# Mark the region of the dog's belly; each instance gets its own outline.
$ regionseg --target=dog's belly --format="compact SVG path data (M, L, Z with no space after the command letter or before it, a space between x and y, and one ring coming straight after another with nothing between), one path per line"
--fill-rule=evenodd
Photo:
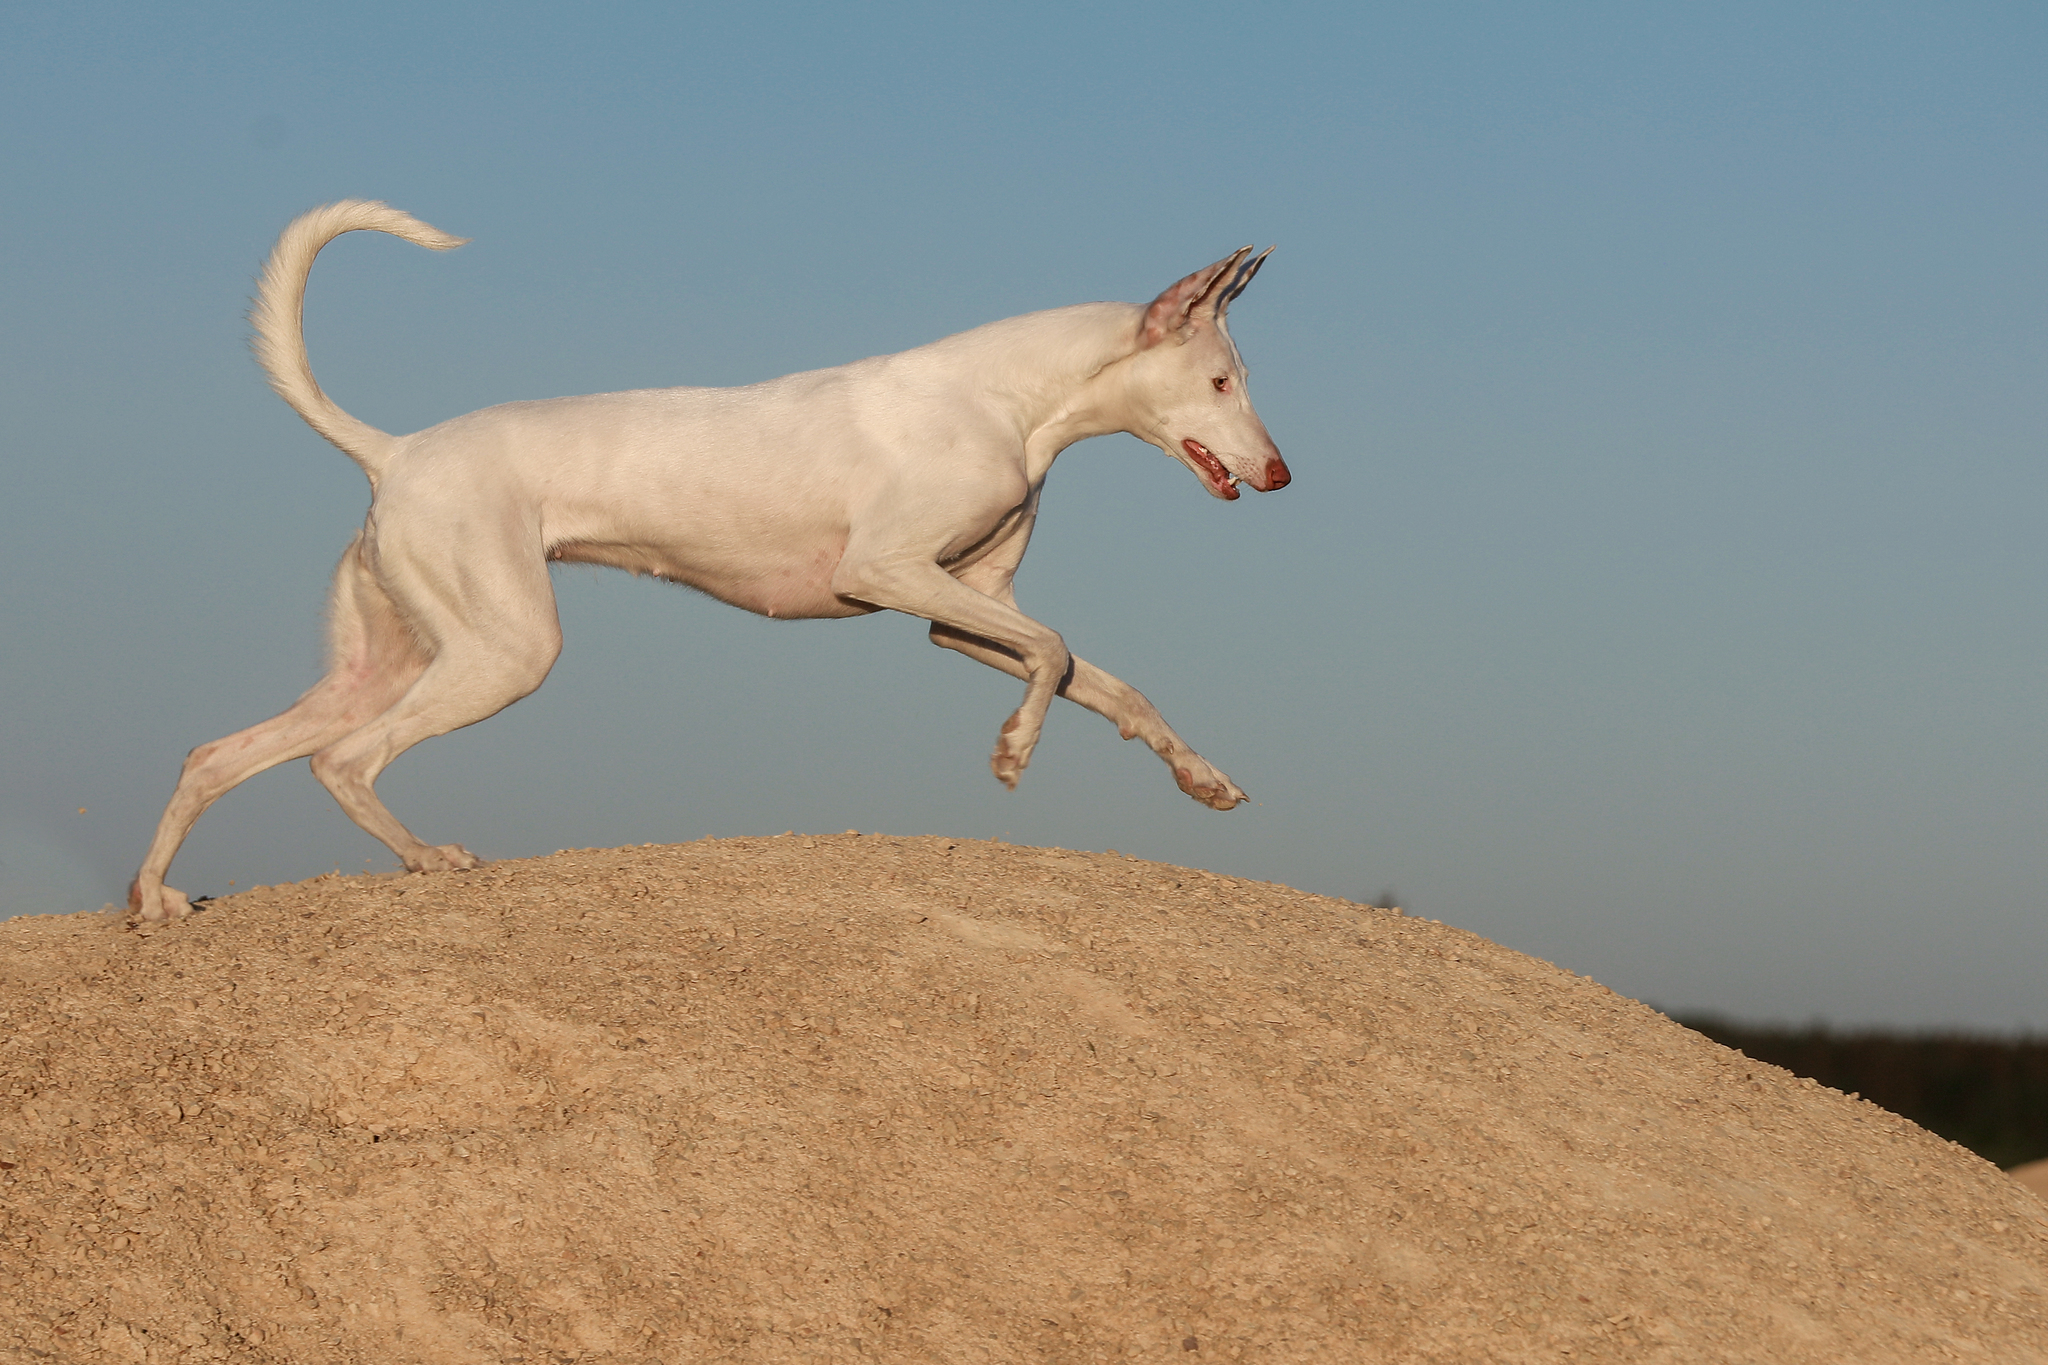
M831 590L831 579L844 551L844 542L822 543L772 556L754 555L744 568L711 556L691 556L672 547L578 542L561 543L552 550L549 558L564 562L599 564L686 585L736 607L776 619L831 619L869 614L878 609L840 597Z

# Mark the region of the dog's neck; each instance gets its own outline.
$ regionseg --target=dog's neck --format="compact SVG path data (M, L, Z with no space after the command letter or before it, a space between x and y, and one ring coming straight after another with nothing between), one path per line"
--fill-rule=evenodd
M1054 459L1064 448L1089 437L1130 430L1134 421L1125 387L1116 378L1118 363L1135 353L1143 308L1125 303L1091 303L1009 318L943 340L921 350L944 352L953 381L972 385L976 401L994 407L1015 425L1026 449L1027 475L1034 485L1044 478Z

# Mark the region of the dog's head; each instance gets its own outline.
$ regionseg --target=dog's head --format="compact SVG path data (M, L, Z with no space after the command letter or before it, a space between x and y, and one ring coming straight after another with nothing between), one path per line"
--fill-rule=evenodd
M1139 326L1138 351L1131 359L1131 396L1139 413L1133 432L1193 469L1213 497L1236 500L1240 481L1262 492L1284 488L1292 476L1249 399L1246 368L1227 330L1227 308L1251 281L1272 249L1253 258L1248 245L1225 259L1187 276L1160 294L1146 310Z

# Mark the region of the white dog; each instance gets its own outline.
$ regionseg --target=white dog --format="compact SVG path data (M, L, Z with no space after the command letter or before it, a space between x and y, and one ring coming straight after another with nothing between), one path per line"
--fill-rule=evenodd
M1226 310L1264 262L1246 248L1177 282L1147 306L1097 302L999 321L910 351L735 389L671 388L498 405L401 437L347 415L315 383L303 342L304 284L319 249L344 232L375 229L439 251L463 242L379 202L345 201L313 210L287 227L264 269L254 313L255 351L274 388L308 423L363 467L374 491L366 524L342 557L329 597L329 672L281 716L192 751L130 893L130 909L146 922L181 916L189 902L162 880L191 825L214 800L254 774L302 755L347 814L415 872L474 867L480 861L459 845L428 846L404 827L373 793L378 773L415 743L486 718L538 688L561 648L549 561L605 564L684 583L733 605L773 617L838 618L892 609L931 621L930 639L1027 682L1023 703L1002 726L991 767L1009 788L1027 766L1055 693L1102 715L1166 760L1183 792L1221 811L1248 799L1229 778L1190 749L1137 690L1069 653L1060 635L1017 609L1011 582L1030 537L1043 481L1060 451L1085 437L1128 431L1187 465L1217 499L1282 488L1291 476L1248 398L1245 367L1226 330Z

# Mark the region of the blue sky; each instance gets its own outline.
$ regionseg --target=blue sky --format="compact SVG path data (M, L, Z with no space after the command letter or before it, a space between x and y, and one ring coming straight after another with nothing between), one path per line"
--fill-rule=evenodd
M315 371L348 411L397 432L504 400L675 383L737 383L906 347L1001 316L1096 298L1141 299L1246 241L1280 247L1232 315L1263 415L1296 474L1285 493L1218 504L1182 469L1126 436L1079 445L1059 461L1018 587L1024 608L1138 687L1260 803L1220 816L1185 800L1151 756L1063 704L1017 794L997 787L984 760L1018 685L927 644L913 621L762 622L677 589L582 569L557 576L569 646L546 688L505 714L401 758L379 789L419 833L491 856L790 829L940 832L1131 852L1363 899L1379 892L1664 1005L1766 1017L2048 1029L2048 461L2048 15L2033 5L789 6L127 6L13 5L0 15L0 453L12 493L0 501L0 913L92 907L121 895L186 749L277 711L317 675L321 592L367 501L360 474L267 392L244 347L249 281L280 226L308 206L346 196L382 198L475 242L446 257L358 234L321 257L307 307ZM298 763L248 783L202 820L171 879L192 894L394 862L342 817Z

